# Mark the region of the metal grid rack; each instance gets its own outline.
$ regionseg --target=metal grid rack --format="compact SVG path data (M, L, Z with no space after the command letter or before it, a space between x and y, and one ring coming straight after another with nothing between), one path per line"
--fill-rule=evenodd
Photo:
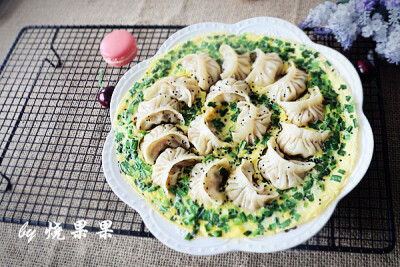
M183 26L29 26L21 30L0 68L0 214L0 222L23 223L45 226L51 221L61 222L64 229L73 229L73 222L84 218L87 222L86 230L99 231L99 222L107 219L112 220L114 233L146 237L152 237L137 213L118 199L106 183L101 166L101 156L103 144L110 129L109 111L101 107L96 99L99 90L98 77L100 69L105 69L103 84L114 85L129 68L153 55L165 40ZM383 103L379 95L370 82L364 80L363 84L365 92L364 110L373 128L375 139L374 157L368 172L360 184L340 202L328 224L314 237L296 248L303 249L360 252L367 253L386 253L392 250L395 243L387 148L386 130ZM138 55L130 65L119 68L111 68L103 60L99 52L99 44L104 35L116 29L127 29L135 35L139 49ZM355 43L351 51L343 51L330 35L316 41L341 51L353 62L364 57L373 44L361 40ZM313 31L306 31L311 37Z

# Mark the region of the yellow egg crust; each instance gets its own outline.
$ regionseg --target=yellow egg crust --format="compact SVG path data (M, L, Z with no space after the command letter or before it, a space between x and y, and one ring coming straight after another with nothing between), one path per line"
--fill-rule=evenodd
M188 215L178 215L174 202L177 198L171 193L167 195L157 188L152 191L139 189L138 184L135 179L148 184L146 188L151 188L151 170L147 171L148 177L143 178L140 174L130 175L121 170L125 178L163 217L179 226L189 230L193 234L186 239L191 239L197 235L214 237L243 238L274 234L297 226L311 220L320 214L339 194L341 190L346 184L356 164L358 156L359 131L357 125L357 115L352 93L346 82L337 70L329 63L325 57L311 48L294 41L267 36L248 33L241 35L234 35L223 32L200 35L175 46L166 53L153 60L143 77L137 82L136 89L127 93L120 102L113 123L114 132L117 138L115 144L118 162L127 162L134 165L135 160L126 161L125 143L132 137L140 142L143 133L137 130L133 123L132 116L136 111L138 103L132 105L140 91L145 90L154 83L144 84L150 79L159 80L153 76L161 72L151 72L159 65L160 60L169 61L170 67L162 75L190 76L191 75L175 62L179 59L176 55L183 55L198 51L212 52L216 59L222 59L218 51L212 48L224 43L238 44L237 52L252 51L254 47L262 47L262 44L273 52L278 51L285 57L285 51L288 58L284 62L284 70L288 68L290 61L307 62L308 58L312 59L311 65L318 61L318 66L312 70L316 72L321 70L325 73L319 78L324 82L329 81L333 92L337 94L337 100L341 107L340 117L345 126L340 132L339 146L346 143L345 148L332 151L330 157L338 163L323 180L316 180L317 170L313 169L302 184L294 188L282 191L278 190L280 196L272 206L268 205L256 212L251 214L227 202L220 206L206 208L219 216L219 222L211 226L209 221L198 218L194 224L186 224ZM249 156L244 148L237 153L238 158L248 157L256 169L255 180L266 185L267 189L277 190L270 184L264 183L257 166L259 156L265 153L267 146L260 141ZM229 135L229 129L234 123L227 122L220 135L222 139ZM270 127L268 131L269 135L274 136L278 135L279 128ZM287 118L284 110L280 108L279 120L284 122ZM311 179L313 183L308 194L304 193L304 188ZM204 103L207 92L201 91L197 97ZM177 125L183 132L187 134L188 125ZM316 154L312 159L320 159L326 151ZM231 162L235 161L233 157L227 153L223 155ZM238 220L239 213L246 214L246 220ZM139 148L136 156L145 163ZM212 154L216 159L221 154L216 149ZM328 106L325 114L332 114L337 116ZM252 87L252 91L256 93L262 88ZM134 110L132 115L126 112L130 108ZM204 112L208 107L203 106L199 112ZM308 81L312 79L309 71ZM220 226L224 222L228 227ZM233 115L229 109L228 115ZM241 145L231 141L236 146ZM188 199L186 194L183 200ZM304 195L299 199L300 194ZM201 203L197 204L201 208ZM229 220L225 222L227 216Z

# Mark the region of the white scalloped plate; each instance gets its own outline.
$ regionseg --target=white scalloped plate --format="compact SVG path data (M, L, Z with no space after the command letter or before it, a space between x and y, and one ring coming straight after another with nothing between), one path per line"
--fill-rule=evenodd
M294 247L304 242L313 236L324 226L331 216L338 202L346 195L360 182L367 170L372 158L374 140L371 127L362 110L363 96L363 89L358 75L352 64L340 53L330 48L312 42L301 29L290 23L280 19L268 17L258 17L241 21L235 24L210 23L202 23L189 26L173 34L161 47L155 56L156 57L164 53L177 44L200 34L225 30L234 34L240 34L247 32L262 34L293 40L308 45L323 54L340 72L352 90L359 118L360 136L360 157L346 185L335 200L317 217L311 221L299 226L291 231L279 233L275 235L255 238L240 238L232 239L199 237L191 241L183 240L187 232L164 218L138 193L127 183L120 172L115 152L113 140L113 129L109 134L104 145L102 160L104 173L108 183L117 196L140 214L147 227L152 233L157 238L163 243L173 249L185 253L199 255L209 255L234 251L242 251L266 253L280 251ZM120 100L133 85L145 72L153 58L150 58L133 67L121 78L114 91L110 111L111 121L113 121Z

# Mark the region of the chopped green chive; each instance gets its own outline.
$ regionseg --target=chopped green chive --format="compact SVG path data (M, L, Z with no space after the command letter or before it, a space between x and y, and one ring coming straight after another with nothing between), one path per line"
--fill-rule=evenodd
M215 108L217 106L215 102L209 102L207 105L210 107L214 107Z
M243 235L248 236L253 232L248 230L244 232Z
M166 213L168 210L168 208L162 205L160 206L160 210L162 213Z
M215 158L211 155L207 155L202 161L202 162L213 161L214 159Z
M302 193L298 192L296 192L292 197L297 200L299 200L303 199L304 195Z
M355 117L353 120L354 127L357 128L358 126L357 120Z
M217 118L219 119L215 119L211 120L212 123L214 127L218 132L222 132L222 128L226 125L220 120L222 119Z
M222 235L222 231L221 230L217 230L215 231L210 234L209 235L209 236L214 237L221 237Z
M279 225L280 228L284 228L288 227L291 223L291 221L292 220L288 219L286 220Z
M274 230L276 229L276 223L273 223L269 225L269 230L273 231Z
M342 178L341 176L337 175L332 175L330 180L336 181L337 182L341 182Z

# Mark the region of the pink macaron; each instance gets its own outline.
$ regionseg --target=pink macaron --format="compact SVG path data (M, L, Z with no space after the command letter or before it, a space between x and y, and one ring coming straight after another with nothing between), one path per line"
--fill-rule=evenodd
M119 67L125 65L129 63L136 57L138 49L136 41L133 35L127 31L123 30L118 30L110 33L105 36L101 42L100 47L100 52L104 59L109 65Z

